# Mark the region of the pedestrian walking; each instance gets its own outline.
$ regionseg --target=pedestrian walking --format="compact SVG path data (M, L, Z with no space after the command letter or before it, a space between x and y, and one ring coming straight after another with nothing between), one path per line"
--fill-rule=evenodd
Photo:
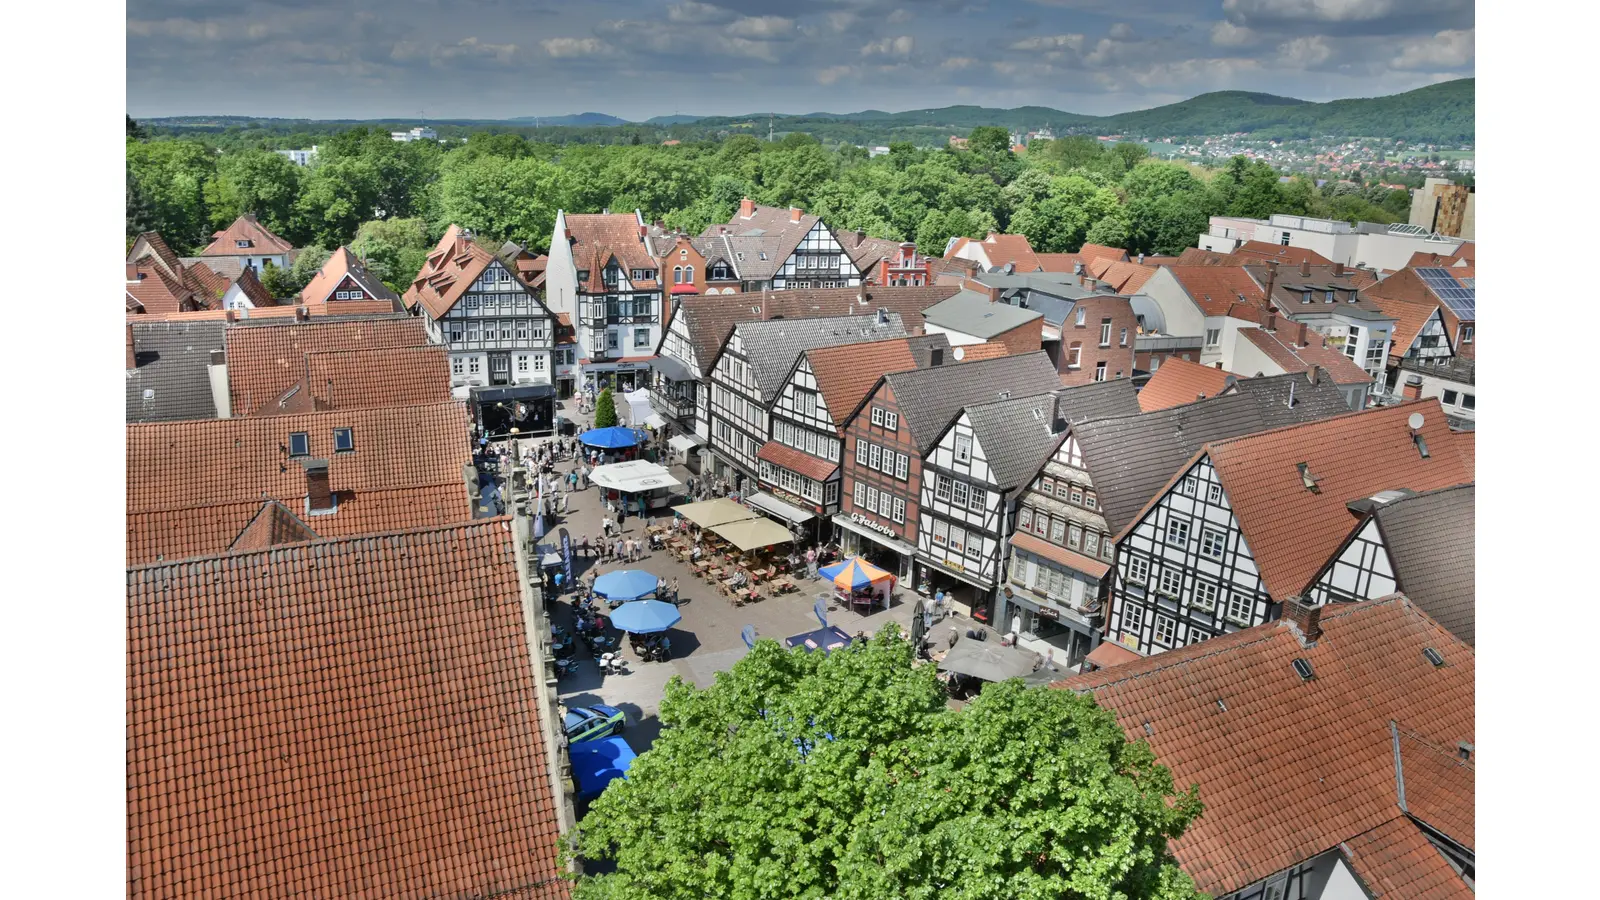
M618 538L615 542L614 547L614 555L619 560L623 559L624 548L622 539Z
M815 548L808 548L806 556L808 574L811 579L818 578L817 556Z
M590 541L586 533L581 538L579 545L581 554L584 558L590 557Z
M611 536L613 528L614 527L612 521L608 516L602 519L602 527L604 535L608 538Z
M679 580L676 576L671 580L670 591L671 601L674 605L678 605L679 593Z
M624 530L627 516L626 508L624 503L619 502L617 505L617 525L619 532Z

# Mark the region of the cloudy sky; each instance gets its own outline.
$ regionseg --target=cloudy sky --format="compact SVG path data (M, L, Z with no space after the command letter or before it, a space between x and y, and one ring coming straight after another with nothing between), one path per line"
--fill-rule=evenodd
M900 110L963 104L1005 107L1043 105L1074 112L1105 114L1160 105L1218 89L1257 90L1315 100L1394 93L1474 73L1473 0L580 0L260 0L244 5L208 0L127 0L128 111L136 116L215 114L327 118L501 118L597 111L637 120L660 114Z

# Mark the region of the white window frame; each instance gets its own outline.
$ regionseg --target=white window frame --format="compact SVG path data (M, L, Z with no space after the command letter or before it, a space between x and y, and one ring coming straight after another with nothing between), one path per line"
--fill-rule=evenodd
M1176 622L1173 618L1157 612L1153 629L1153 643L1170 648L1175 646Z
M871 424L875 426L882 426L884 420L883 416L884 410L879 407L875 406L871 408L870 416Z
M1226 532L1211 528L1202 527L1200 550L1201 555L1213 559L1222 559L1225 553L1227 544L1227 536Z
M1107 369L1107 361L1100 361L1096 363L1094 382L1102 382L1106 381Z
M883 424L884 429L890 431L898 431L898 414L884 409Z
M855 455L857 464L863 466L867 465L869 443L857 437L856 442L856 451Z
M957 462L970 462L972 455L972 438L968 435L958 434L953 436L953 451L954 457Z
M1144 585L1148 582L1150 567L1150 562L1146 559L1135 557L1129 557L1125 580L1134 584Z
M1183 570L1172 566L1164 566L1161 571L1157 581L1156 592L1175 599L1181 596L1183 581Z
M893 499L893 508L892 519L897 523L905 523L906 503L903 498L896 496Z
M1215 611L1221 588L1213 582L1197 579L1194 586L1192 605L1199 609L1210 612Z
M1110 347L1111 343L1112 320L1108 317L1102 319L1101 325L1099 346L1102 348Z
M1222 499L1223 493L1222 486L1214 482L1207 485L1207 501L1210 503L1220 503Z
M935 519L932 524L930 535L930 539L933 544L940 546L946 546L948 542L948 535L949 525L942 520Z
M955 481L952 486L951 502L953 506L960 507L965 507L968 503L970 496L970 485L962 481Z
M1246 594L1224 590L1219 598L1219 602L1225 609L1224 618L1236 624L1247 626L1251 624L1255 604L1253 598Z
M1220 343L1221 328L1217 329L1206 329L1205 336L1205 346L1210 347L1217 347Z
M904 481L908 480L909 460L909 456L904 453L896 453L895 477L900 480Z
M1144 618L1144 607L1133 603L1129 603L1124 606L1121 625L1121 632L1131 632L1136 640L1140 639Z
M879 445L873 444L869 446L869 457L868 468L875 470L880 469L881 463L881 449Z
M936 499L941 500L948 503L951 497L952 485L952 481L949 477L942 474L936 474L935 479L935 487L934 494Z
M863 482L857 481L854 486L853 495L853 502L855 507L859 509L865 507L865 494L866 486Z
M1190 522L1183 519L1169 518L1165 532L1165 541L1170 545L1186 548L1188 543L1191 531Z

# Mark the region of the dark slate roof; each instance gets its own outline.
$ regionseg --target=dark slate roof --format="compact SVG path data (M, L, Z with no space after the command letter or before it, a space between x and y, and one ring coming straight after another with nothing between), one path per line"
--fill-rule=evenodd
M126 421L130 423L215 418L216 413L207 372L211 351L224 349L226 321L163 322L133 323L137 368L126 373ZM152 392L151 399L145 400L146 390Z
M908 426L921 454L925 456L963 407L1000 400L1002 390L1014 395L1031 395L1058 388L1060 384L1056 369L1044 350L1030 353L884 375L890 385L902 417Z
M1057 445L1058 433L1053 432L1055 397L1049 392L970 406L965 411L978 443L982 448L996 485L1005 493L1027 483Z
M1040 312L1006 304L992 302L987 295L967 290L963 290L948 299L930 306L923 311L927 322L959 333L971 335L987 340L1031 322L1038 322L1043 317Z
M1141 410L1137 400L1138 392L1130 379L1122 378L1063 389L1058 396L1056 411L1057 418L1072 423L1096 419L1140 414Z
M882 325L876 315L794 319L741 323L737 328L763 404L770 405L776 398L800 354L810 349L881 340L907 336L900 316L891 313Z
M1113 532L1121 532L1169 479L1207 443L1350 413L1340 393L1326 378L1313 387L1303 374L1240 381L1238 386L1257 381L1249 390L1138 415L1084 421L1072 427L1098 494L1102 511ZM1287 406L1289 379L1295 380L1295 407Z
M1466 643L1475 646L1475 485L1469 484L1420 493L1384 504L1374 511L1402 591L1437 622Z

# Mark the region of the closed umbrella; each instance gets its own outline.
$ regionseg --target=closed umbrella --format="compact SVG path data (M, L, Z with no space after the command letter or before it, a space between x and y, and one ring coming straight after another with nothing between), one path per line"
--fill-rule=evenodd
M1040 658L1036 653L986 642L967 640L959 643L949 651L939 665L940 670L968 676L990 682L999 682L1014 678L1024 677L1033 673Z
M616 628L632 634L646 634L663 632L680 622L682 617L677 608L669 604L655 600L645 600L626 604L611 613L612 625Z

